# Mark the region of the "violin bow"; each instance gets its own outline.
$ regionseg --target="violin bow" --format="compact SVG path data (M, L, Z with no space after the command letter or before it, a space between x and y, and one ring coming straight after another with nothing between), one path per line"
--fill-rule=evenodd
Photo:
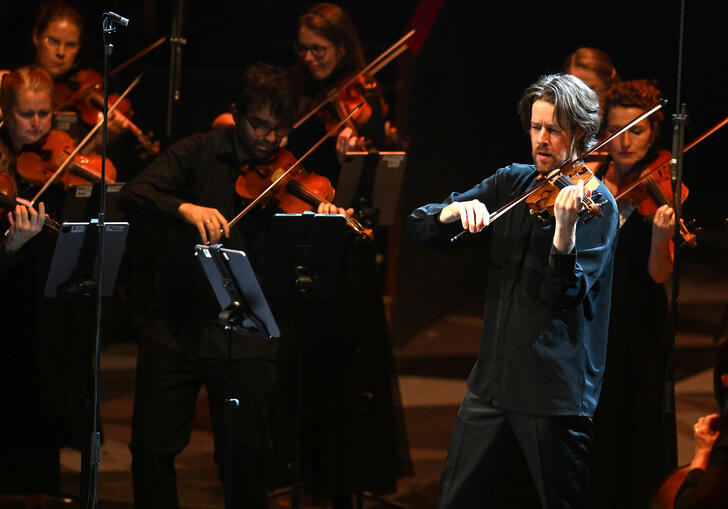
M101 119L89 132L84 138L68 156L64 161L30 201L32 207L38 199L62 172L85 145L96 133L103 123L103 119ZM143 73L135 78L132 82L113 104L108 110L108 114L112 113L129 92L139 83L143 75Z
M113 69L109 73L109 77L111 77L141 58L168 40L170 38L165 35L137 53ZM65 103L59 105L55 108L59 110L74 103L77 99L83 95L89 88L93 88L94 84L86 84L69 96Z
M618 195L614 197L615 201L622 198L632 190L650 177L653 173L666 166L673 163L672 158L664 163L659 165L651 170L631 184L623 191ZM683 153L685 153L698 144L707 138L728 123L728 115L725 118L706 131L683 148Z
M343 125L362 107L363 103L360 103L343 119L335 126L331 129L308 150L304 155L297 159L295 163L282 173L263 191L254 199L238 214L227 224L231 227L235 224L267 194L280 182L295 169L313 152L325 141L330 137L337 132L339 128ZM222 228L220 231L223 232Z
M120 64L109 72L109 77L113 76L122 70L147 54L168 40L169 36L165 35L159 39L126 60L126 61Z
M495 220L526 199L531 195L545 186L552 180L562 174L564 169L573 165L578 161L599 150L623 133L631 128L666 105L668 100L662 99L650 109L637 117L613 134L592 148L580 155L563 163L557 168L553 170L531 189L523 193L495 211L490 217L490 224ZM469 230L463 230L451 238L452 243Z
M340 93L340 91L345 89L354 83L363 75L367 73L375 73L407 49L406 43L414 34L417 30L413 29L383 52L365 67L353 76L342 85L334 89L327 94L326 98L309 111L293 125L293 129L297 128L309 118L317 112Z

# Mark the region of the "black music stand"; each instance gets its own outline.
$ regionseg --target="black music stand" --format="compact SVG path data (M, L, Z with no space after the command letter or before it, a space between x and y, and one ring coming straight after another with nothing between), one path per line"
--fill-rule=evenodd
M44 297L74 297L84 295L89 296L96 295L98 303L102 297L109 297L113 292L129 227L127 222L104 222L102 232L98 220L94 219L89 222L63 223L57 239L44 291ZM101 439L99 430L98 389L99 366L98 361L100 338L100 308L97 307L97 332L94 351L95 362L92 367L92 377L94 385L91 403L93 407L85 410L83 419L91 419L90 427L92 431L82 450L80 500L80 507L95 509L95 488L97 484L97 471L100 454Z
M398 202L404 173L406 165L406 152L399 151L395 152L348 152L341 167L338 183L335 196L338 204L345 208L352 207L360 212L362 216L362 222L368 227L393 225L396 215Z
M98 279L97 270L98 223L95 219L90 222L63 223L58 236L44 292L45 297L59 297L75 295L90 295L95 291ZM107 297L113 293L114 285L118 272L129 227L128 222L106 222L104 226L104 252L102 296Z
M244 252L222 248L221 244L209 245L195 245L195 252L211 285L222 310L217 317L226 330L228 339L225 420L226 443L225 452L225 508L231 507L232 459L232 409L239 406L239 400L232 396L232 330L250 337L259 337L268 339L280 337L280 330L263 294L253 270Z
M406 166L407 152L398 151L394 152L347 152L346 156L341 168L335 196L338 204L346 208L351 207L359 211L360 219L365 226L372 228L376 226L391 226L395 221L403 178ZM369 348L362 348L360 393L365 402L361 408L369 409L368 399L371 393L366 388L366 366ZM379 503L390 507L405 508L405 505L383 499L367 492L362 491L356 494L356 509L362 509L362 496L375 500ZM361 419L360 446L363 462L365 426L366 419Z
M298 326L299 331L298 358L296 436L293 470L292 493L292 508L298 509L300 502L300 472L302 413L303 358L304 345L307 344L306 305L310 300L334 297L338 285L345 238L347 231L345 218L340 215L322 215L310 213L302 214L278 214L272 217L268 253L264 270L267 294L280 299L295 297L299 313Z

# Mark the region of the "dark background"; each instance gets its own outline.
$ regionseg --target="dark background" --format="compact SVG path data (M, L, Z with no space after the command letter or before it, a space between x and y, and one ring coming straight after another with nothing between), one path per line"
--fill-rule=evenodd
M464 190L508 163L529 160L529 141L520 128L516 107L522 91L541 74L558 71L564 58L578 46L594 46L610 54L622 79L654 78L669 102L664 111L663 146L670 150L672 129L669 120L676 107L680 13L679 1L605 2L469 2L450 0L445 3L420 53L401 57L378 74L392 111L391 115L411 140L409 162L402 199L402 215L423 203L442 200L452 190ZM175 138L206 129L214 117L228 107L233 76L240 67L260 60L285 66L292 65L296 18L312 3L276 1L187 0L182 34L189 42L183 51L182 99L175 125ZM401 252L392 318L397 341L403 342L416 330L455 309L480 313L486 260L482 250L445 253L421 247L401 233ZM701 2L688 2L685 20L685 39L681 94L690 118L686 131L687 143L727 115L723 91L726 87L724 18ZM102 71L100 13L110 9L131 19L129 27L115 35L112 68L171 30L172 0L101 1L71 1L88 20L80 64ZM685 158L685 181L691 192L683 213L709 230L719 229L728 212L722 189L725 164L718 148L726 145L725 132L721 131L691 151ZM146 76L131 96L137 123L144 129L163 133L168 93L169 45L165 44L118 76L112 87L119 92L142 70ZM404 33L418 2L414 0L398 1L371 0L338 2L355 19L368 60L376 56ZM0 68L11 68L32 62L33 51L30 35L39 2L0 0Z

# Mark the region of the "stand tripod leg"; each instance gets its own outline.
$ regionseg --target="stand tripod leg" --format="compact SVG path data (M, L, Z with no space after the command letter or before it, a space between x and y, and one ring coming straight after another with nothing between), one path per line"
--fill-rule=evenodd
M297 398L296 425L296 435L293 471L292 492L292 509L298 509L300 504L300 469L302 442L302 404L303 388L304 347L305 343L304 338L306 333L305 293L301 292L299 296L299 327L298 350Z
M225 508L230 509L232 506L232 457L233 437L232 414L233 408L239 407L239 400L232 397L232 332L230 327L226 327L226 331L228 338L227 366L225 409L225 473L224 477L225 499Z

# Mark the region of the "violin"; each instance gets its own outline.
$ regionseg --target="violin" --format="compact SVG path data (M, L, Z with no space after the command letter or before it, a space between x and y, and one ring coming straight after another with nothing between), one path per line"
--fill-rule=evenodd
M638 212L642 217L650 221L659 207L666 204L673 208L675 207L674 198L672 189L671 176L669 169L672 161L672 155L669 151L661 150L658 155L646 168L639 172L635 171L630 174L625 182L621 182L615 197L619 205L626 203L635 205ZM687 224L680 223L680 234L685 244L691 247L697 247L697 235L690 230L691 222ZM681 188L681 205L686 199L690 190L682 183Z
M378 91L378 85L373 79L360 75L357 80L346 87L336 86L338 93L329 102L330 107L320 109L317 114L327 130L331 129L335 124L339 122L358 105L363 104L358 112L345 124L353 130L355 136L372 118L372 107L367 100L367 96L370 101L378 94L380 99L382 111L386 112L387 107Z
M95 126L103 117L104 96L103 91L103 77L94 70L80 70L68 79L71 84L61 81L56 81L54 85L54 109L58 111L68 108L78 111L80 119L88 126ZM116 110L116 115L121 121L123 127L134 135L139 142L142 152L143 158L157 156L160 151L160 142L151 140L151 134L146 134L130 120L134 113L129 99L122 98ZM119 94L109 94L108 100L110 104L119 99Z
M0 216L4 217L7 213L12 211L17 205L24 205L17 201L17 187L14 179L9 175L4 173L0 173ZM60 224L46 215L45 222L45 226L54 231L58 232L60 229Z
M51 179L60 165L66 161L76 147L73 140L67 133L57 130L52 130L36 146L27 148L17 156L16 168L17 174L33 186L41 186ZM84 155L76 154L65 169L55 181L66 188L72 185L95 183L101 181L101 156L96 154L90 155ZM112 162L107 157L106 174L106 183L115 183L116 170Z
M373 75L407 49L409 39L416 33L413 29L383 52L366 66L354 75L345 77L338 85L331 90L311 109L294 124L293 129L297 128L313 115L318 114L326 127L327 132L336 123L343 119L358 105L362 105L360 111L346 123L356 133L371 119L373 110L366 98L378 98L382 112L386 115L387 106L382 95L377 89L378 85L373 79ZM324 107L330 103L332 108L324 110Z
M300 158L296 159L289 152L279 148L267 163L252 167L244 166L241 170L241 174L236 183L236 191L244 197L253 200L227 224L231 227L236 223L257 204L269 198L273 194L283 193L277 200L279 204L283 202L299 207L283 212L298 213L310 210L322 203L331 203L327 198L333 199L334 191L329 181L324 177L306 182L306 177L296 178L302 175L298 169L306 158L330 137L357 112L361 104L350 112L338 124L334 126L321 138ZM345 216L347 224L365 241L373 241L373 233L371 229L366 229L352 217ZM300 203L289 199L287 195L292 195L301 202L309 204L301 210ZM306 183L313 184L311 188L307 187Z
M531 208L531 213L540 214L545 211L553 214L553 207L558 191L567 186L574 184L572 177L583 180L587 189L595 184L589 183L593 175L582 161L592 154L597 152L624 132L660 109L666 104L666 100L661 100L657 104L628 123L612 135L584 153L565 162L560 166L554 169L544 177L540 177L535 186L507 203L490 215L491 223L517 205L528 200L534 195L548 198L535 208ZM584 195L582 202L590 217L602 217L601 207L605 202L596 203L589 197ZM450 239L453 242L469 231L464 230ZM537 204L541 200L532 200ZM544 193L545 188L548 192Z
M329 180L325 177L314 173L305 173L301 171L291 171L284 175L287 169L293 168L298 161L290 152L284 149L278 149L269 160L263 163L247 164L242 167L235 186L237 194L246 199L254 200L259 197L264 197L258 200L264 206L273 204L285 213L299 214L305 211L315 210L322 203L331 203L334 197L335 191ZM373 240L373 234L371 229L364 228L356 219L346 216L347 225L353 229L361 239L368 241ZM267 190L275 183L270 193ZM235 220L230 222L231 227Z
M550 180L550 184L529 195L526 199L526 204L529 206L531 214L537 214L542 218L545 212L552 216L554 215L554 204L560 190L568 186L574 185L580 181L584 183L584 190L594 191L599 185L599 181L589 169L584 162L580 160L572 164ZM582 199L583 209L590 216L599 218L603 216L601 206L605 202L595 203L590 196L584 195Z

